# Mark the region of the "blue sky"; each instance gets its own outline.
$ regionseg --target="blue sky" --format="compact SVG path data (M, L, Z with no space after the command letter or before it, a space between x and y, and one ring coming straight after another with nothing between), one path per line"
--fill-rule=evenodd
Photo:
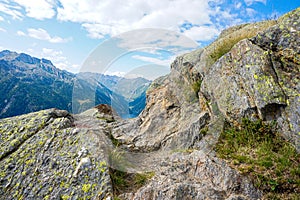
M176 0L46 0L0 0L0 50L6 49L19 52L24 52L36 57L49 59L59 68L74 72L85 71L92 63L87 61L93 57L101 60L100 73L124 75L138 67L155 65L168 66L175 56L189 50L202 47L210 43L224 28L237 24L275 18L300 6L300 1L295 0Z

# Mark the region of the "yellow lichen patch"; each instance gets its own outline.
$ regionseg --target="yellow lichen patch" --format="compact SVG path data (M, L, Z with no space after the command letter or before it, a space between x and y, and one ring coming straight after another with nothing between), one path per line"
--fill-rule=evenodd
M88 193L91 188L91 184L83 184L82 187L82 191L86 193Z
M61 198L62 200L66 200L70 199L70 196L68 195L62 195Z

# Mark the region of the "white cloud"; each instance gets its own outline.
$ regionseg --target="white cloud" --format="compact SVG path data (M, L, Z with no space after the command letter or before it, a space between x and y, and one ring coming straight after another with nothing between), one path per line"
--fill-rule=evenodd
M70 72L77 73L80 71L80 65L78 64L73 64L67 68L65 69Z
M126 74L126 72L120 71L107 71L103 74L107 75L114 76L124 77Z
M28 33L28 36L36 39L42 40L46 40L52 43L62 43L67 42L71 39L64 39L60 37L56 36L51 37L47 31L41 28L36 29L32 28L28 28L30 29L27 29Z
M43 48L41 53L40 56L51 61L55 66L63 70L65 70L69 71L74 72L74 73L79 71L80 66L76 64L71 64L68 60L66 56L65 57L63 53L61 50L57 50L59 51L49 48Z
M25 33L21 31L17 31L17 35L20 36L26 36L26 34Z
M251 8L246 8L247 15L251 18L254 18L257 12L253 9Z
M266 1L268 0L244 0L244 2L245 2L247 6L249 6L256 2L260 2L266 5Z
M211 40L217 36L220 32L216 27L212 26L200 26L198 27L193 27L185 32L184 34L188 37L192 38L198 41L207 41Z
M142 74L135 74L129 73L124 76L124 77L128 79L133 79L141 77L141 78L145 78L146 77Z
M145 65L141 65L136 67L130 71L126 73L125 78L132 78L141 77L145 78L149 80L153 80L159 77L167 74L170 73L170 68L169 66L165 66L154 64L149 64Z
M42 57L50 60L54 63L65 63L67 59L65 56L64 57L62 51L57 51L53 49L47 48L43 48L42 51L41 57L42 55Z
M163 49L175 53L182 53L183 50L188 49L193 49L198 47L196 42L190 38L176 32L163 29L141 29L138 30L126 32L117 36L116 38L119 39L118 44L119 47L129 50L138 50L146 52L154 52L159 49Z
M172 61L173 59L174 61L174 57L173 57L169 59L160 59L152 57L143 56L139 55L133 55L132 58L140 60L154 64L159 65L165 66L169 66Z
M240 9L242 5L242 3L241 2L237 2L235 5L236 10L237 9Z
M48 19L49 19L55 16L56 13L54 9L55 5L55 1L53 0L12 0L16 3L25 8L26 14L29 17L34 18L39 20Z
M169 0L146 0L134 1L112 0L105 0L99 1L93 0L89 1L75 0L59 0L62 6L57 9L57 19L64 21L70 21L80 23L88 31L88 35L92 38L102 38L107 35L114 36L131 30L149 28L161 28L179 32L181 25L187 22L199 26L208 26L212 25L211 16L217 12L209 3L212 0L204 0L200 1L196 0L175 0L177 1ZM215 36L214 32L209 32L208 34L213 33L212 37L206 36L206 38L211 38ZM228 14L225 12L220 12L219 15ZM213 1L217 4L218 4L218 1ZM196 34L189 34L194 36Z
M98 39L108 36L112 37L128 31L148 28L165 29L178 32L181 31L193 39L202 40L211 39L215 37L215 31L211 31L217 28L220 30L224 28L224 24L229 21L233 21L236 16L232 15L228 10L224 11L224 1L210 0L155 0L139 0L134 1L114 0L88 0L90 1L76 0L13 0L17 6L13 8L11 5L7 4L3 7L0 6L0 11L4 9L6 13L10 13L15 18L23 18L22 12L26 12L26 16L41 20L46 19L55 18L61 21L68 21L78 23L87 31L89 37ZM210 26L214 27L208 31L204 38L200 39L198 35L203 35L202 33L196 34L196 30L203 30ZM202 28L195 28L192 30L182 29L182 26L187 23L191 24L191 27L204 27ZM255 1L266 2L266 0L245 0L249 5ZM52 38L52 42L62 42L58 36L57 38ZM241 3L236 3L237 8L241 7Z
M3 28L0 27L0 32L7 32L7 30Z
M22 9L19 6L15 6L7 4L7 2L0 2L0 12L6 13L5 14L10 16L14 19L16 19L21 20L23 16L23 15L20 10Z
M47 41L51 43L64 43L68 42L72 40L72 38L63 38L56 36L50 36L48 32L45 30L41 28L36 29L32 28L28 28L30 29L27 29L27 33L25 33L21 31L17 31L17 35L22 36L26 36L41 40L43 40Z
M114 35L113 31L110 25L97 24L83 23L82 25L88 32L88 36L91 38L97 39L101 39L105 37L107 35L113 34Z
M4 21L4 19L1 15L0 17L0 21Z

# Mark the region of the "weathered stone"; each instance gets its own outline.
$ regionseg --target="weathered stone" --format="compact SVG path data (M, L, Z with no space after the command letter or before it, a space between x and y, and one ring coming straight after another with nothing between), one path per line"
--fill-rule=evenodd
M266 121L276 120L284 136L294 144L299 152L300 150L299 120L300 116L299 100L300 82L300 69L299 65L300 43L299 37L300 33L299 26L299 8L291 13L280 18L278 24L259 34L250 40L246 39L239 42L226 54L210 67L205 75L202 82L202 86L200 91L203 101L215 102L227 120L234 123L238 123L243 117L254 118L258 117Z
M0 196L6 199L69 199L97 197L99 195L104 197L112 194L107 161L104 154L100 151L95 151L95 146L102 142L95 134L92 130L87 130L81 127L75 128L73 123L74 119L68 112L51 109L7 119L0 120L0 131L2 154L0 162ZM94 120L94 126L99 126L99 119ZM90 144L88 138L93 138L94 146ZM81 121L75 121L79 125ZM98 131L97 134L105 134Z
M213 156L203 154L201 151L195 151L191 154L181 153L176 153L171 156L160 164L160 169L147 185L141 188L135 193L121 195L122 198L135 200L142 199L159 199L163 200L168 199L229 199L233 196L244 199L258 199L261 197L261 193L254 188L249 180L239 174L228 166L225 162L218 159Z

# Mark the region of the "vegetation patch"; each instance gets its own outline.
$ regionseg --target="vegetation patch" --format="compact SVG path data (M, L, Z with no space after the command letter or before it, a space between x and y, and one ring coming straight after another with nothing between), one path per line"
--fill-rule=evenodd
M210 61L209 63L210 65L214 63L220 58L231 50L231 49L235 44L244 39L249 38L256 36L259 32L265 30L276 23L276 21L272 20L266 20L268 21L259 22L252 24L243 25L239 25L237 29L232 28L232 32L222 34L220 38L211 44L209 48L205 50L210 51Z
M254 122L247 119L243 119L241 128L232 127L228 125L221 134L215 149L218 157L222 158L228 161L232 167L240 171L242 174L250 176L253 181L255 186L264 192L264 198L269 199L298 199L300 192L300 157L293 146L289 143L276 132L276 123L265 123L259 120Z
M199 79L199 80L193 83L192 88L198 98L199 98L198 94L200 90L202 82L202 79Z
M146 184L148 180L152 178L154 176L154 172L136 173L129 173L111 168L110 169L110 176L112 181L114 196L118 197L117 196L124 193L133 192L137 191L139 188ZM117 198L116 198L114 199L119 199Z

